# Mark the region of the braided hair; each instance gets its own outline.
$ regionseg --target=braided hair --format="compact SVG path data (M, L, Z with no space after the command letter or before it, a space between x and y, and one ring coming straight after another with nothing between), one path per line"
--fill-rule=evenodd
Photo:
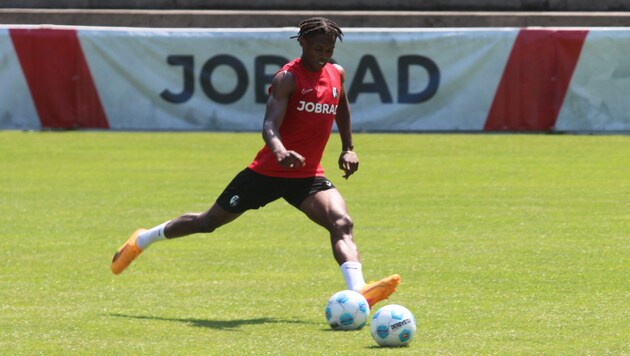
M339 26L334 22L328 19L321 17L313 17L302 21L299 25L299 31L297 35L290 38L297 38L298 42L302 38L308 38L317 34L322 34L334 36L342 42L343 33Z

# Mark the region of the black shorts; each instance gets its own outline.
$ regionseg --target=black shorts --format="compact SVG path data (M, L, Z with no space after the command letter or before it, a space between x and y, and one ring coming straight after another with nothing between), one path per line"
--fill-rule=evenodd
M266 176L255 172L248 168L237 174L217 199L217 203L225 210L232 213L241 213L247 210L253 209L257 209L267 204L280 198L284 198L289 203L297 208L309 196L317 192L335 188L333 184L326 178L321 176L304 178L285 178Z

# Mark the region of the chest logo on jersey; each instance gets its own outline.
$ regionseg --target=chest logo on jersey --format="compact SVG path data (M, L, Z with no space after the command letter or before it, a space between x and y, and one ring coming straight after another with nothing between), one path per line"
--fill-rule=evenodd
M311 113L336 114L337 108L338 105L317 103L303 101L299 101L298 106L296 109L298 111L303 111Z
M333 96L336 100L338 97L338 92L336 87L334 87L332 88Z

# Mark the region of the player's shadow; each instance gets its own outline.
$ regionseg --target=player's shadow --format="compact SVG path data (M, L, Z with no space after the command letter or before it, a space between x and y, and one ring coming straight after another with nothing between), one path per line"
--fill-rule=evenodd
M194 327L207 328L221 330L235 330L244 325L260 325L277 323L278 324L308 324L308 322L297 320L281 320L267 317L250 319L220 320L201 319L191 318L169 318L154 316L130 315L115 313L111 313L108 315L115 317L135 319L176 322L184 323Z

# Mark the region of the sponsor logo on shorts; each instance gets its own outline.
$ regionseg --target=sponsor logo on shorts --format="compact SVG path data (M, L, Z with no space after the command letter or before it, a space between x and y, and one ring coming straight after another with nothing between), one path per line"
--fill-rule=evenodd
M230 199L230 203L229 203L231 207L235 207L238 206L240 199L241 198L237 195L235 195Z

